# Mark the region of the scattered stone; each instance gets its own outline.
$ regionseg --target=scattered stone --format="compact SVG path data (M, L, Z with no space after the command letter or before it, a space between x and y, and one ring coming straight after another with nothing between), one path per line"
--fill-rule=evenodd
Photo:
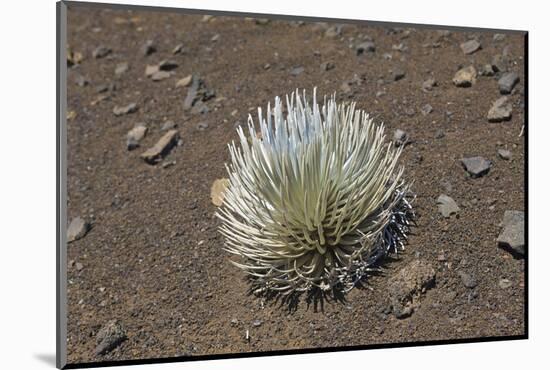
M135 149L139 147L139 143L145 136L147 132L147 128L144 123L138 123L136 126L127 133L127 150L131 150Z
M344 93L349 94L351 91L351 87L349 83L345 81L341 84L340 88Z
M474 39L475 40L470 40L463 43L460 46L464 54L468 55L472 54L481 49L481 45L480 42Z
M439 212L446 218L449 218L451 215L456 214L459 212L459 208L455 201L450 197L446 195L443 194L439 196L437 200Z
M141 48L141 53L145 56L151 55L152 54L157 51L157 49L152 40L148 40Z
M514 87L519 81L519 76L514 72L508 72L503 74L501 78L498 81L499 90L501 94L510 94L512 91Z
M78 262L75 265L75 267L77 271L81 271L84 267L82 263Z
M479 73L482 76L486 76L491 77L489 76L494 76L495 72L493 69L492 65L488 64L484 64Z
M148 149L148 150L141 154L141 158L145 160L148 164L155 164L168 154L171 149L176 145L179 137L178 131L174 129L169 131L152 147Z
M157 71L151 75L151 80L157 82L157 81L161 81L167 79L171 77L171 73L166 71Z
M208 123L204 122L200 122L197 126L197 129L201 131L202 131L206 130L209 126Z
M477 73L475 67L470 66L458 70L452 80L456 87L469 87L473 85L476 81L476 75Z
M216 34L211 38L211 42L217 42L220 38L220 34Z
M487 118L489 122L498 122L507 121L511 119L512 111L512 105L508 102L508 98L504 96L496 100L493 104L488 113Z
M175 165L176 163L176 161L170 161L168 162L164 162L162 165L162 167L163 169L171 167Z
M335 65L331 62L328 61L326 62L321 63L320 67L322 71L327 71L331 70L335 68Z
M79 75L76 79L76 84L81 87L87 86L88 85L90 81L85 77L81 75Z
M92 52L92 56L96 59L104 58L106 56L110 54L112 50L111 49L104 46L99 46Z
M179 79L176 83L176 87L187 87L191 84L193 77L192 75L189 75L185 77L181 79Z
M162 125L161 130L161 131L165 131L177 128L177 124L173 121L172 120L168 120Z
M115 75L119 76L127 72L129 68L129 64L127 63L128 62L118 63L115 69Z
M253 324L254 327L258 327L262 325L263 322L260 320L254 320L252 324Z
M270 21L270 19L266 18L258 18L254 19L255 23L259 25L267 25Z
M223 203L226 188L230 185L230 181L226 178L221 178L223 179L216 179L213 184L211 188L211 199L213 204L218 207L222 205Z
M421 109L421 113L425 116L433 112L433 107L429 104L425 104Z
M444 137L445 135L444 131L442 129L438 129L436 132L435 137L436 139L440 139Z
M462 270L458 272L458 273L462 282L464 286L470 289L474 289L477 285L477 281L473 275L469 274Z
M510 150L502 149L498 149L498 154L500 158L506 160L510 160L511 158L511 152Z
M397 69L392 70L392 78L395 82L396 81L403 79L405 76L405 72L404 70L400 68L395 68Z
M372 53L376 50L374 42L370 41L366 41L361 43L356 46L356 54L358 55L362 55L368 53Z
M491 65L492 67L495 72L506 72L508 68L509 61L508 58L500 54L498 54L493 57Z
M79 217L75 217L71 222L67 230L67 241L69 243L82 238L87 234L90 229L90 224L85 221Z
M173 48L172 52L174 55L179 54L184 54L185 52L184 44L182 43L180 43Z
M500 288L505 289L506 289L512 286L513 285L511 281L508 279L501 279L498 284Z
M395 147L400 146L407 144L408 140L408 136L406 132L400 129L397 129L394 133L393 139Z
M395 317L400 319L410 316L418 305L421 294L433 286L435 282L435 271L431 264L420 260L415 260L399 271L391 284L389 288L389 299L392 310Z
M342 31L342 25L334 25L326 29L325 33L325 37L332 38L334 38L340 36Z
M509 251L516 256L523 256L525 252L524 237L524 211L505 211L502 223L503 229L497 239L498 246Z
M470 175L475 178L480 177L488 173L490 169L491 165L491 161L479 156L475 156L477 157L472 157L460 159L463 166Z
M304 72L304 67L296 67L292 69L291 68L290 74L293 76L297 76Z
M504 34L496 33L498 34L494 34L493 39L493 41L497 42L504 41L506 37L506 35Z
M125 106L116 106L113 108L113 112L115 116L119 116L136 112L138 108L136 103L131 103Z
M437 82L434 78L430 78L422 83L422 90L426 92L433 90L434 87L437 86Z
M159 66L157 65L147 65L145 71L145 76L147 77L151 77L151 76L159 71Z
M170 71L175 69L179 66L177 62L170 60L164 60L160 62L158 66L159 70L164 71Z
M83 57L82 53L70 50L68 50L67 53L67 66L69 67L80 64L82 62L83 58Z
M188 90L186 98L183 104L185 110L191 109L191 113L207 113L209 110L208 106L203 103L215 97L215 92L212 90L206 88L204 81L197 76L193 76L191 85Z
M100 329L96 337L97 346L94 351L95 355L103 355L113 350L114 349L127 339L126 331L122 325L118 320L112 320Z

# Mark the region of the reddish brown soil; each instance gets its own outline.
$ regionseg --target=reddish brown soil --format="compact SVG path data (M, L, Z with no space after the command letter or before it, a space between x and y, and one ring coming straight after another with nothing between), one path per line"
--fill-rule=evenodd
M205 23L196 15L73 8L68 11L68 41L72 50L83 53L82 63L68 70L68 109L77 115L68 121L68 220L80 215L94 226L84 238L68 245L68 299L68 363L309 348L512 335L524 335L524 262L497 248L496 239L504 210L524 210L524 137L519 137L524 115L524 36L508 33L503 41L493 41L493 33L469 33L454 31L443 37L435 30L388 28L352 25L344 26L341 37L324 37L326 25L312 23L298 24L280 20L262 24L240 18L216 17ZM248 294L243 274L228 262L209 193L213 180L226 176L224 165L229 159L227 143L235 139L235 123L245 122L249 112L299 87L311 91L316 85L320 96L337 92L340 100L350 99L385 123L389 139L397 128L407 131L414 142L405 148L401 162L406 168L406 178L414 181L418 225L403 255L386 263L384 274L369 278L370 289L354 289L343 303L325 302L322 311L302 301L293 313ZM512 121L488 124L486 116L492 102L500 96L495 77L479 77L472 88L456 88L451 80L458 67L472 64L479 68L505 49L521 80L510 97L514 107ZM436 268L436 285L421 298L421 305L410 318L398 319L387 313L388 288L397 271L418 257ZM138 156L162 136L161 127L166 120L177 122L183 145L174 148L163 162L177 162L169 167L147 164ZM197 115L183 109L187 88L175 88L175 81L190 74L198 74L217 97L207 102L210 112ZM96 332L111 319L121 320L129 339L105 356L94 356ZM494 162L488 176L471 179L461 167L460 157L481 155ZM156 83L144 76L145 66L168 58L180 63L173 77ZM150 129L139 149L127 151L125 134L138 122L145 122ZM444 219L437 210L436 199L442 193L453 197L461 208L458 217ZM371 36L376 45L376 52L359 58L350 46L357 44L361 34ZM473 55L465 56L458 45L472 36L478 37L484 47ZM115 81L116 88L108 98L95 104L97 86ZM138 112L115 118L112 107L137 102ZM474 289L465 288L457 271L461 270L476 277L478 284ZM114 50L106 58L94 59L91 52L101 44ZM148 39L155 40L158 51L146 57L139 50ZM421 89L422 82L433 76L439 84L429 93ZM499 148L509 148L514 156L506 162L496 155ZM117 63L128 62L129 70L118 78L114 72ZM395 83L389 70L402 68L407 76ZM342 91L341 84L354 78L359 76L348 94ZM172 49L183 42L187 53L172 56ZM89 78L89 86L77 86L76 81L79 75ZM434 111L424 116L419 109L428 102ZM323 72L319 66L329 60L336 68ZM513 286L503 289L497 283L505 277ZM305 72L293 77L290 70L300 65ZM401 42L409 49L402 52L391 48ZM197 129L199 123L208 123L206 130ZM439 129L445 137L435 138ZM82 263L80 271L73 262ZM244 339L249 329L250 341Z

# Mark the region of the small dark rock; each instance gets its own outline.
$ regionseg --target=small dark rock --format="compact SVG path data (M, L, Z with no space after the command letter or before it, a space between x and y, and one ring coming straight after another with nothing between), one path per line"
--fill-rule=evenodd
M179 66L177 62L170 60L164 60L160 62L158 66L160 71L170 71L175 69Z
M425 104L421 109L421 113L426 116L426 115L430 114L433 110L433 107L429 104Z
M150 148L145 152L141 154L141 158L145 161L150 164L155 164L161 159L168 154L171 149L176 145L179 137L179 134L177 130L169 130L154 146Z
M292 69L291 68L290 74L293 76L297 76L304 72L304 67L296 67Z
M491 161L479 156L475 156L477 157L472 157L460 159L463 166L470 175L475 178L480 177L488 173L490 169L491 165Z
M496 100L491 107L488 113L487 118L489 122L501 122L510 120L512 115L512 105L508 102L508 98L505 96Z
M439 196L437 200L439 212L446 218L449 218L451 215L456 214L459 212L459 208L455 201L450 197L446 195L443 194Z
M435 79L431 78L430 78L422 83L422 90L427 91L425 92L433 90L434 87L437 86L437 83Z
M525 252L524 237L524 211L505 211L502 223L503 229L497 239L498 246L511 252L516 256L523 256Z
M164 122L161 128L161 131L165 131L169 130L174 129L178 126L177 125L174 121L170 120L169 120L165 122Z
M96 59L104 58L106 56L110 54L112 50L111 49L104 46L99 46L92 52L92 56Z
M511 158L511 152L510 150L502 149L498 149L498 154L500 158L506 160L510 160Z
M392 78L395 82L396 81L403 79L405 76L405 71L399 68L397 68L392 71Z
M95 355L103 355L113 350L114 349L127 339L126 331L120 322L116 320L112 320L100 329L96 337L97 346L94 351Z
M393 141L395 146L399 146L404 145L408 142L408 136L406 132L400 129L398 129L394 132Z
M134 128L127 133L127 149L130 150L137 149L135 148L139 147L139 143L145 136L147 132L147 128L144 123L138 123Z
M498 81L499 90L501 94L510 94L512 91L514 87L519 81L519 76L514 72L508 72L503 74L501 78Z
M462 282L465 287L472 289L476 287L477 285L477 281L473 275L469 274L464 271L459 271L458 273Z
M136 103L131 103L125 106L116 106L113 108L113 112L115 116L119 116L136 112L138 108Z
M500 54L498 54L493 57L491 65L492 67L495 72L506 72L508 68L509 61L508 58Z
M374 42L370 41L365 41L356 46L356 54L359 55L375 52L376 49L375 46Z
M152 40L148 40L141 48L141 53L145 56L151 55L152 54L157 51L157 49Z
M481 45L480 42L474 39L475 40L470 40L463 43L460 46L464 54L469 55L481 49Z
M84 237L90 229L90 224L85 221L79 217L75 217L71 222L68 227L67 232L67 242L71 242L80 239Z
M322 71L328 71L334 69L335 65L331 62L328 61L326 62L321 63L320 67Z

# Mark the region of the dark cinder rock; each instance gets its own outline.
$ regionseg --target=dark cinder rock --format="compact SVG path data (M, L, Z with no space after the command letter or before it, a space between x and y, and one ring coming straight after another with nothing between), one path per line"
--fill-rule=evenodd
M414 312L414 308L417 306L421 295L435 284L435 271L431 264L420 260L415 260L410 263L399 271L393 280L389 288L389 303L396 318L404 318L409 316Z
M404 145L408 142L408 136L406 132L400 129L397 129L394 133L393 139L394 143L395 146L399 146Z
M296 67L292 69L291 68L290 74L293 76L297 76L304 72L304 67Z
M510 121L512 114L512 106L509 102L507 97L503 96L495 101L488 112L487 118L489 122L497 122Z
M498 81L499 90L501 94L510 94L512 91L514 87L519 81L519 76L514 72L508 72L503 74L501 78Z
M366 41L361 43L356 46L356 54L359 55L375 52L376 49L375 46L374 42L370 41Z
M125 106L116 106L113 108L113 112L115 116L119 116L136 112L138 108L136 103L131 103Z
M507 57L500 54L498 54L493 57L491 64L492 67L495 72L505 72L509 69L508 68L509 61Z
M164 71L170 71L175 69L179 66L177 62L170 60L164 60L160 62L158 66L159 70Z
M503 229L497 238L497 242L499 247L509 251L516 256L523 256L525 252L524 237L524 211L505 211L502 223Z
M481 49L481 45L479 41L475 40L470 40L461 44L460 46L464 54L468 55L472 54Z
M157 51L157 49L153 41L152 40L148 40L141 48L140 50L143 55L146 56L150 55Z
M395 82L404 78L406 74L404 70L400 68L397 68L392 71L392 78Z
M141 154L141 158L146 162L150 164L155 164L168 154L171 149L176 145L179 137L179 134L177 130L169 130L154 146L148 149L148 150Z
M479 156L475 156L477 157L472 157L460 159L463 166L470 175L475 178L480 177L488 173L490 169L491 165L491 161Z
M500 158L506 160L510 160L512 155L510 150L502 149L498 149L498 154Z
M67 241L69 243L84 237L90 229L90 224L85 221L79 217L75 217L71 222L68 227L67 232Z
M477 285L477 281L473 275L469 274L462 270L458 272L460 278L464 286L470 289L474 289Z
M438 197L437 202L439 211L445 218L449 218L449 217L454 214L458 214L459 208L454 199L446 195L443 194Z
M97 345L93 353L97 356L106 354L114 349L127 339L126 331L122 325L118 320L111 320L105 325L100 329L96 337L96 341Z
M92 52L92 56L96 59L104 58L105 56L109 55L112 51L111 49L102 45L100 46L99 46Z
M435 79L434 78L430 78L422 83L422 90L427 91L425 92L433 90L434 87L437 86L437 83Z

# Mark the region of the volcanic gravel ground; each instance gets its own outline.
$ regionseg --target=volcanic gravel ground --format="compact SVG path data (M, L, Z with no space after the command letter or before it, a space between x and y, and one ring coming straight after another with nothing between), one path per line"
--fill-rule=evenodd
M518 335L524 334L524 260L496 246L505 210L524 210L524 136L520 136L524 117L524 35L484 33L282 21L119 10L102 10L73 5L68 10L68 42L71 53L80 53L82 60L68 69L68 220L79 217L92 225L86 235L68 245L68 363L343 346ZM400 161L416 195L417 224L404 252L385 261L383 273L370 276L367 288L351 290L344 302L327 301L316 306L302 299L295 310L249 295L243 273L229 263L210 196L213 181L227 176L224 165L229 159L228 143L236 139L236 126L277 95L282 96L300 87L310 94L316 85L318 97L336 92L339 100L353 100L385 126L388 142L397 128L406 132L409 140ZM512 107L511 121L488 123L487 112L501 95L497 82L503 71L493 76L477 75L471 87L456 87L452 80L458 69L472 65L480 72L497 55L505 55L501 67L518 74L519 80L507 98ZM396 318L389 304L392 281L416 259L434 268L436 281L415 297L415 309L409 317ZM176 124L180 140L156 166L139 157L168 131L160 129L168 120ZM105 354L96 355L98 331L116 319L127 337ZM194 74L204 81L198 92L203 101L189 110L183 105L191 85L175 87L177 81ZM479 178L470 177L459 160L477 155L492 161L489 172ZM127 151L126 134L139 122L149 129L136 150ZM446 219L438 212L437 199L442 193L455 199L460 211ZM167 59L176 62L177 67L156 76L157 82L145 76L145 68ZM480 42L482 48L466 55L459 45L473 38ZM136 104L137 111L116 116L112 108ZM376 49L357 55L356 45L371 40ZM499 158L498 149L511 150L511 160ZM429 90L422 89L423 82L432 78L438 83ZM155 50L146 55L144 47L150 39ZM171 53L178 44L183 44L181 53Z

